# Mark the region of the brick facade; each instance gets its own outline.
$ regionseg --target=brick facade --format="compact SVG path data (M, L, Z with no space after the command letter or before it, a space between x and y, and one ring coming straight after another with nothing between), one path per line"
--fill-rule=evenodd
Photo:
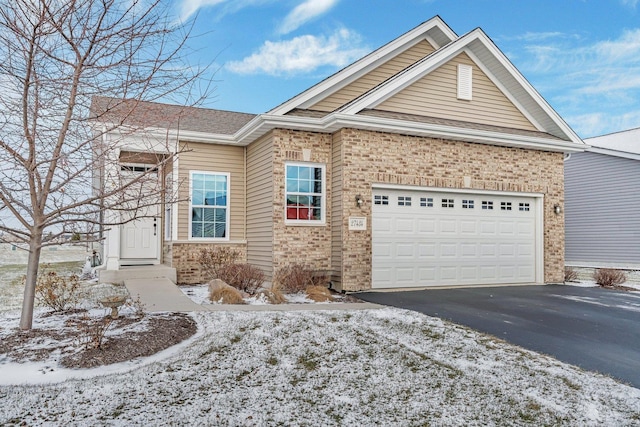
M302 263L315 269L330 272L339 280L338 286L347 292L371 289L371 262L372 256L371 227L372 187L376 184L391 184L435 188L535 193L544 194L544 282L562 282L564 277L564 216L553 214L553 205L563 205L563 154L523 149L350 129L341 129L337 138L330 134L277 129L273 133L273 272L291 263ZM285 162L306 162L326 165L325 224L317 226L285 225ZM178 270L178 281L182 284L201 283L203 279L197 259L198 249L208 244L196 243L173 243L165 255ZM333 249L339 251L340 262L337 266L335 252L332 265L332 213L331 198L333 190L342 196L340 214L342 231L340 242L333 242ZM348 231L348 216L367 217L367 231ZM336 148L331 144L339 144L340 179L332 180ZM230 244L240 250L246 260L246 246L242 244ZM356 195L362 196L364 202L359 208L354 202Z
M246 245L242 243L218 243L214 244L210 243L190 242L181 243L175 242L165 246L164 252L165 254L165 262L168 266L176 268L177 279L178 285L188 285L204 283L210 280L210 278L205 277L198 261L199 257L199 251L203 248L221 247L222 246L234 248L240 252L240 257L239 262L246 262Z

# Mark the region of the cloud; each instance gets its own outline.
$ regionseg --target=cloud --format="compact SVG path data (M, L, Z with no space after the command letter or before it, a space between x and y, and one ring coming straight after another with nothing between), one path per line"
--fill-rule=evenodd
M239 74L258 74L263 73L274 76L285 74L290 75L310 72L322 66L343 67L368 53L369 49L360 46L361 38L358 34L347 29L340 29L328 37L308 35L296 37L290 40L275 42L267 41L260 47L258 51L240 61L233 61L226 64L226 69Z
M520 45L517 50L511 44L510 49L517 52L518 67L534 85L581 135L591 136L640 126L640 43L640 28L623 30L616 38L586 42L586 37L573 38L564 37L536 40L530 37L520 39L525 40L524 47Z
M327 12L338 3L338 0L306 0L293 9L284 19L278 30L279 34L287 34L295 30L308 21Z
M208 6L214 6L225 2L225 0L182 0L179 5L179 15L181 20L184 21L197 12L200 8Z

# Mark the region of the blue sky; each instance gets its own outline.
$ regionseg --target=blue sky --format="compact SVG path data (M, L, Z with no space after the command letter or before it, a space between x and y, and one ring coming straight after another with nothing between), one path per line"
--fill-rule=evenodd
M253 113L266 112L345 66L434 16L438 15L460 36L480 26L532 84L581 137L585 138L640 126L640 0L363 0L181 0L175 2L176 12L184 19L196 17L196 33L201 35L191 41L193 63L214 63L216 91L205 107Z

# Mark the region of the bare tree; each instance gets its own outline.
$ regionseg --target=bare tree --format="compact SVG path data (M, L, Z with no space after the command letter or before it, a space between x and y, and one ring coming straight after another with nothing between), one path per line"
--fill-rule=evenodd
M163 193L158 171L168 168L179 149L167 128L177 129L181 117L189 113L189 108L174 110L171 117L154 114L152 101L179 98L181 105L194 106L209 94L209 86L198 87L206 69L187 67L185 46L193 26L173 22L160 0L0 0L0 141L0 234L25 245L29 252L20 329L32 328L35 289L41 248L60 242L59 237L72 233L85 239L94 238L91 227L101 223L116 224L146 215L145 207L173 195ZM118 154L119 139L133 136L138 134L140 150L156 153L156 165L126 180L121 179ZM100 218L105 209L124 209L129 215ZM143 129L156 129L147 136L140 136Z

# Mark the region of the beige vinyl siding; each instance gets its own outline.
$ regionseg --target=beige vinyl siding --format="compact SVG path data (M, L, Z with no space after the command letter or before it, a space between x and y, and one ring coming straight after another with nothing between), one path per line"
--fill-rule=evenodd
M190 215L189 209L190 171L230 173L230 187L229 191L230 209L230 222L229 241L245 240L245 194L244 147L187 142L185 151L179 155L180 200L186 200L178 204L178 240L188 240Z
M388 111L412 114L500 126L511 128L531 130L537 130L533 125L493 83L473 61L468 55L463 53L377 106L376 109ZM457 64L465 64L473 66L473 97L471 101L457 99Z
M332 269L331 280L337 283L341 283L342 267L342 255L343 251L342 244L343 215L342 202L343 191L342 174L343 167L342 163L343 152L342 147L341 132L333 134L332 149L331 203L331 224L332 236L331 259L331 265Z
M363 94L395 74L430 54L435 50L431 44L425 40L423 40L360 78L312 106L308 109L328 112L333 111Z
M269 279L273 273L273 148L272 135L270 134L247 146L247 262L262 269Z

